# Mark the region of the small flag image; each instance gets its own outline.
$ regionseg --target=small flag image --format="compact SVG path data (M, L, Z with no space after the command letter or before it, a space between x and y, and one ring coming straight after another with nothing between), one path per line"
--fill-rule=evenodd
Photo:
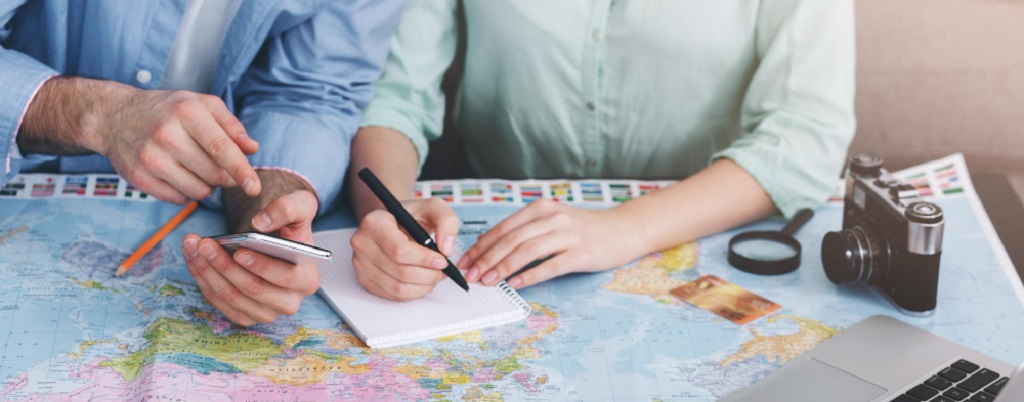
M934 195L927 177L924 172L907 177L906 182L916 188L921 196L930 196Z
M661 187L656 183L641 183L638 185L639 189L639 195L642 196L655 191L659 190Z
M126 181L126 185L125 198L132 198L147 199L149 194L140 191L131 183Z
M47 177L44 182L34 183L32 187L31 194L32 197L52 197L55 192L56 184L53 177Z
M565 202L573 202L572 190L571 189L571 184L567 182L563 182L559 183L554 183L550 184L549 189L550 198L556 201Z
M26 184L23 177L15 177L6 185L0 188L0 197L15 197L23 193L26 188Z
M510 203L514 202L514 196L512 184L507 182L491 182L489 186L492 201L496 203Z
M609 188L613 202L623 202L628 201L634 198L633 192L629 183L610 183Z
M954 165L950 164L939 168L935 170L935 176L937 180L939 188L943 194L954 194L963 192L963 184L960 179L958 173L955 169Z
M113 197L117 195L117 189L120 179L116 177L98 177L93 192L93 196L102 197Z
M520 197L523 203L528 203L542 197L543 193L543 189L541 184L533 183L527 184L525 183L520 185Z
M462 202L475 203L480 203L484 201L483 186L479 183L461 183L460 193Z
M414 199L421 199L425 198L424 195L424 184L420 183L416 183L413 190L413 194L412 194Z
M604 191L601 182L580 182L581 195L583 202L604 202Z
M61 195L82 196L86 195L86 190L88 183L88 176L66 176L64 185Z
M454 197L453 187L451 183L433 183L430 185L431 197L437 197L441 198L447 202L451 202L454 200L453 195Z

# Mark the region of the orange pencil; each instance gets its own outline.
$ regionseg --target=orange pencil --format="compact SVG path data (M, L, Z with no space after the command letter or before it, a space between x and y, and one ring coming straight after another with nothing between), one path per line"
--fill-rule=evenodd
M119 265L114 276L120 276L127 272L130 268L149 252L168 234L173 230L192 213L197 209L198 204L195 200L188 202L185 207L166 223L153 235L148 239L134 252L123 262Z

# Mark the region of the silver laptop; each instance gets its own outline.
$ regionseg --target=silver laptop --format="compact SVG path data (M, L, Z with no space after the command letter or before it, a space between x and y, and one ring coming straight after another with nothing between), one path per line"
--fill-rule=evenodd
M916 327L886 316L872 316L786 364L755 384L737 391L721 400L731 402L918 402L923 401L1024 402L1024 364L1018 367L949 341Z

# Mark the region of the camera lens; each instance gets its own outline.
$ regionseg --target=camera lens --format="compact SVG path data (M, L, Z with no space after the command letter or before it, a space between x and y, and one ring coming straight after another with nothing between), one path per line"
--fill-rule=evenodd
M889 247L884 238L874 235L872 231L859 226L855 226L838 232L828 232L823 239L821 257L826 274L830 281L837 284L868 282L873 276L883 274L889 263Z
M879 176L882 167L883 161L881 157L870 153L857 153L850 158L850 170L855 174L875 177Z

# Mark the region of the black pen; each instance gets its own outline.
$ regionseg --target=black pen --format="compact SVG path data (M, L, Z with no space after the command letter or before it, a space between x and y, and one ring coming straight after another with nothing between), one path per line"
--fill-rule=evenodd
M436 243L409 212L403 208L401 204L367 167L359 171L358 176L370 189L383 204L388 212L392 214L400 226L418 243L436 252L441 253ZM448 265L443 269L444 273L466 291L470 292L468 284L460 272L449 259L445 258Z
M534 268L547 261L551 259L556 255L553 254L546 257L540 259L534 260L511 275L508 276L508 278L513 278L525 272Z

